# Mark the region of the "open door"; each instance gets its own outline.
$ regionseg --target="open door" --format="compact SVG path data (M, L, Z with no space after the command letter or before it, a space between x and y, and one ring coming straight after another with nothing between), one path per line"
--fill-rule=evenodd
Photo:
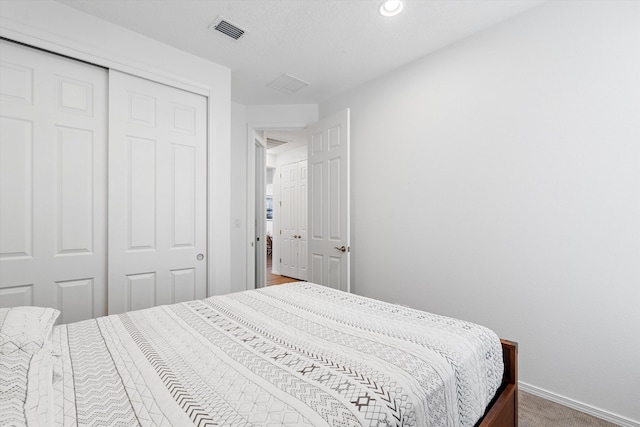
M247 290L266 286L266 183L266 145L259 133L254 129L249 128L248 164L247 219L247 238L248 236L246 275Z
M309 126L308 162L309 168L308 226L309 258L309 281L349 292L350 288L350 177L349 153L350 137L349 108Z
M266 196L266 146L263 140L256 134L255 143L255 219L256 217L255 226L255 287L258 288L266 286Z

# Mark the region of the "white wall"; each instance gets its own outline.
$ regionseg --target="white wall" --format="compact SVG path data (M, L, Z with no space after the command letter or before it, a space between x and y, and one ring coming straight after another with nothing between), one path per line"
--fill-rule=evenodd
M268 153L267 156L267 161L266 163L268 168L275 168L277 163L277 155L275 155Z
M131 73L181 87L192 87L211 92L209 117L210 137L209 153L211 168L209 176L210 224L209 234L210 262L209 275L211 293L225 293L229 292L230 272L230 222L229 217L230 195L230 69L184 52L136 33L50 0L13 1L3 0L0 9L0 36L15 40L104 66Z
M246 250L249 243L247 235L247 181L248 135L247 130L249 125L255 126L256 129L272 129L274 125L282 125L282 129L292 126L303 126L319 121L318 105L314 104L284 105L244 105L232 103L231 120L232 136L231 151L231 168L232 172L231 191L232 196L231 213L231 220L233 224L231 251L231 291L245 290L247 285L246 274ZM273 159L268 160L268 165L272 165ZM241 226L236 228L237 223Z
M245 106L237 103L231 102L231 109L231 220L232 224L231 239L231 269L230 292L246 290L246 267L247 263L246 256L247 230L246 226L247 202L247 192L246 188L247 176L247 155L248 139Z
M345 107L351 107L352 133L352 283L356 293L485 324L502 336L519 342L521 382L604 412L640 422L640 180L640 3L631 1L564 1L547 3L513 19L435 53L360 88L319 105L322 118Z
M246 118L248 123L257 124L261 123L270 124L276 123L295 124L308 124L318 121L318 104L289 104L285 105L246 105Z

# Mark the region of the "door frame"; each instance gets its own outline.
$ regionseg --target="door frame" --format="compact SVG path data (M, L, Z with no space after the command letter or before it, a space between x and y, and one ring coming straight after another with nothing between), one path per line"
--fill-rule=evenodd
M252 201L254 220L247 222L247 235L249 240L254 239L247 245L249 252L253 253L253 263L247 265L247 277L253 277L256 288L266 286L266 212L265 204L266 198L266 143L257 131L253 131L253 138L254 142L253 149L253 159L249 158L249 163L253 165L249 171L249 179L256 184L254 186L253 198L249 193L247 203L250 207L250 199Z
M260 277L266 281L266 215L262 215L260 223L265 235L265 239L260 240L261 244L260 247L264 249L265 257L265 261L261 269L261 273L256 274L256 256L255 233L256 227L251 224L256 224L256 187L262 184L263 195L266 190L266 174L267 162L266 141L263 142L264 146L264 176L260 183L256 180L256 147L255 138L256 132L263 131L295 131L304 129L309 125L306 123L284 123L273 122L269 123L247 123L247 171L246 228L247 232L246 237L246 289L254 289L266 286L266 282L262 283L256 283L256 276L260 275ZM276 231L274 227L274 234L273 245L275 246L279 240L276 236Z
M220 213L215 208L217 204L216 197L220 191L215 180L214 167L217 163L214 151L213 131L215 124L212 112L216 110L216 103L214 99L216 88L207 84L193 81L189 78L149 67L145 64L110 51L100 46L90 46L78 40L69 38L44 30L6 19L1 19L0 24L0 37L29 46L110 69L119 71L201 95L206 98L207 112L207 242L207 297L216 294L216 288L228 288L228 283L217 283L216 276L225 277L225 270L224 266L218 271L216 259L228 260L228 252L225 245L220 244L220 240L213 239L214 235L224 235L224 230L218 231L224 226L219 224L226 224L226 216Z

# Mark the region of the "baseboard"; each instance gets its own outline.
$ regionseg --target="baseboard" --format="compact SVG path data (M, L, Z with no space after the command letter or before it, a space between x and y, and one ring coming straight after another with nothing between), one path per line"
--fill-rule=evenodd
M576 410L623 427L640 427L640 422L634 421L630 419L616 415L611 413L559 395L531 385L519 381L518 385L520 390L551 401Z

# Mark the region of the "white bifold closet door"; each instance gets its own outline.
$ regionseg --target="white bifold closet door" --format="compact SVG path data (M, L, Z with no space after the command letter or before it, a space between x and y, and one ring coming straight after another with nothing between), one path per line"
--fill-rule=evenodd
M0 41L0 307L31 305L54 307L62 312L60 320L66 323L123 311L205 297L207 265L206 247L207 111L206 98L196 94L5 41Z
M109 314L206 297L206 173L207 109L205 97L119 72L109 71L109 260L108 273L109 281L108 310Z
M0 307L27 305L51 306L62 311L61 321L67 323L106 314L106 176L107 70L5 41L0 42Z

